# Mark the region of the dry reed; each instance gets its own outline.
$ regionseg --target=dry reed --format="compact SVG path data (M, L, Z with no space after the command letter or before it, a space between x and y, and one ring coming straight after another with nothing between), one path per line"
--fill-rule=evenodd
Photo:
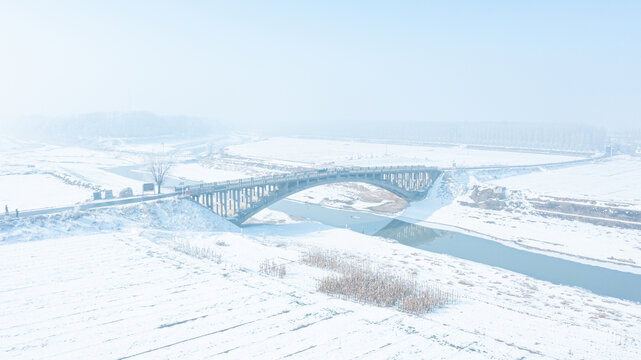
M302 259L303 263L309 265L333 271L339 274L329 275L319 280L317 287L319 291L354 301L371 304L383 307L394 307L401 311L417 315L421 315L453 302L454 298L451 293L423 283L419 283L410 278L372 269L369 265L355 264L342 258L340 254L329 252L316 251L306 254Z
M201 259L205 259L212 260L218 264L222 262L221 254L209 248L202 248L194 246L187 242L178 242L174 248L175 250L194 257Z
M277 276L282 279L286 274L286 267L284 263L279 265L273 260L268 259L260 263L259 269L260 273L272 276Z

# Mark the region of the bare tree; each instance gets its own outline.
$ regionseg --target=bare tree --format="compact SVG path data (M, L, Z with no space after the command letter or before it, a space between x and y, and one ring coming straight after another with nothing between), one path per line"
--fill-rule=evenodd
M156 185L158 189L158 194L162 193L161 192L161 187L164 182L167 175L173 165L171 158L156 155L152 155L149 159L149 163L148 168Z

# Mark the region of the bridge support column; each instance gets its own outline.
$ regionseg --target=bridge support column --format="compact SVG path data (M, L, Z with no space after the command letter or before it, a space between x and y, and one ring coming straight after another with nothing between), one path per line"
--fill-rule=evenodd
M227 208L228 204L227 199L227 192L223 192L222 195L223 200L222 201L222 213L221 215L225 217L227 216Z
M237 189L235 190L234 191L234 215L236 215L238 214L239 206L239 201L240 197L239 190Z
M230 203L231 208L230 209L230 214L231 216L235 215L236 203L236 190L234 189L235 190L231 190L230 195L231 200Z
M225 217L227 217L229 212L230 198L230 192L228 191L226 191L223 193L224 197L224 213Z

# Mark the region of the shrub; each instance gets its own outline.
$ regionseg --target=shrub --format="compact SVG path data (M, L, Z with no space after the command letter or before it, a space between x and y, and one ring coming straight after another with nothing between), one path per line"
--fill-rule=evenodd
M319 280L317 287L319 291L332 295L351 300L383 307L395 307L401 311L417 315L421 315L453 302L454 298L452 294L416 281L410 278L375 270L365 265L357 265L341 258L339 254L326 252L312 252L303 257L302 262L309 265L337 272L338 274L329 275Z
M267 259L262 262L259 267L259 271L264 274L272 276L277 276L282 279L286 274L286 268L285 264L277 265L274 260Z
M174 248L175 250L194 257L201 259L205 259L212 260L218 264L222 263L222 255L209 248L202 248L194 246L187 242L179 242Z

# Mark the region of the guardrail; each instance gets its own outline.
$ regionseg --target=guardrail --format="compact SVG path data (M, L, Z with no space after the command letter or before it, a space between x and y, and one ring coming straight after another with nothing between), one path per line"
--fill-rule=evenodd
M118 198L100 201L95 201L84 203L60 207L53 207L34 209L19 211L18 218L57 213L75 210L85 210L103 207L128 204L149 201L170 197L174 197L181 194L173 192L163 194L145 195L140 195L124 198ZM16 219L15 214L10 212L6 217L10 219Z

